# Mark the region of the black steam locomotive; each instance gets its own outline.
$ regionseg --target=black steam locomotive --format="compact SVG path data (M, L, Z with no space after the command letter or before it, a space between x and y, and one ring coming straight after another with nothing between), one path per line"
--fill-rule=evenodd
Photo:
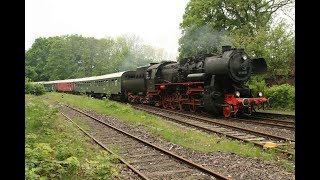
M264 58L250 59L243 49L231 48L231 46L223 46L223 54L215 56L209 55L205 55L196 57L181 59L178 63L173 61L159 63L148 66L138 68L135 74L145 74L145 76L135 76L140 78L141 83L137 86L131 84L125 87L129 102L138 102L174 109L195 111L198 110L204 110L214 114L218 115L223 113L225 117L229 117L231 114L235 115L244 113L251 114L254 105L262 105L268 101L263 97L261 91L257 97L253 97L251 91L245 84L252 74L259 74L267 72L267 66ZM139 87L145 87L145 89L136 89Z
M249 88L245 84L252 74L261 74L267 71L266 61L262 58L250 59L243 49L235 48L231 48L231 46L222 46L223 55L205 55L182 59L178 62L166 61L159 63L152 63L149 65L137 68L136 71L128 71L106 75L93 77L59 81L41 82L51 90L78 93L85 93L100 97L105 96L118 100L128 101L134 103L141 103L173 109L195 111L205 111L217 115L223 114L225 117L234 116L241 114L251 114L255 106L262 106L269 101L260 92L254 98Z

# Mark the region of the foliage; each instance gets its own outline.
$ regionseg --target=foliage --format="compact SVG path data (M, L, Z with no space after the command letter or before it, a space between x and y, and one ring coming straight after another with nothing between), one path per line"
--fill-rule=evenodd
M295 54L294 43L295 45L294 34L291 32L287 32L287 25L282 22L272 28L261 28L253 35L247 35L240 30L238 31L234 31L230 36L232 41L235 46L239 47L243 47L248 54L252 57L262 57L266 60L268 67L268 71L267 76L271 78L275 79L277 75L289 75L294 74L295 64Z
M262 76L254 76L252 77L251 77L248 83L250 90L251 88L251 92L254 96L255 95L259 92L265 92L266 88L267 88L266 85L265 81Z
M41 95L45 94L46 90L43 84L32 83L30 82L25 82L25 94L28 94Z
M27 66L26 64L25 69L25 77L29 77L31 79L36 79L36 78L38 75L35 70L36 68L31 66Z
M275 85L271 87L267 87L264 79L260 76L253 76L248 83L249 87L252 91L252 95L257 95L258 92L263 92L263 93L266 98L271 98L271 105L272 109L283 110L294 110L295 108L295 87L289 84Z
M117 163L117 157L109 155L103 151L101 151L99 146L93 146L89 139L85 136L72 124L68 123L65 119L61 119L57 114L57 109L53 109L43 102L42 96L36 96L26 95L26 133L25 156L25 173L26 179L104 179L119 176L118 172L118 168L115 163Z
M266 89L265 94L266 97L270 97L272 100L272 107L275 108L279 108L287 110L294 110L295 108L295 87L288 84L283 84L281 85L276 85Z
M49 53L51 46L51 45L54 40L54 38L37 38L33 44L31 49L28 50L25 54L25 59L26 73L25 75L33 81L48 80L50 78L46 76L44 72L45 72L44 68L48 60Z
M197 27L201 27L207 24L211 26L218 31L223 30L232 31L237 29L241 29L245 28L249 30L252 35L255 31L261 27L265 27L269 23L271 19L273 14L278 10L294 2L291 0L272 0L268 1L262 0L258 1L254 0L241 0L243 1L235 0L191 0L187 5L185 12L183 16L183 20L179 27L184 31L188 27L196 26Z
M220 52L220 46L225 45L232 45L236 47L244 48L247 53L252 57L262 57L266 59L268 66L268 71L267 76L274 79L278 75L290 75L294 74L295 59L294 44L294 33L289 31L285 23L281 22L273 26L274 15L280 10L283 10L293 4L295 0L272 0L268 1L262 0L257 1L253 0L192 0L187 4L183 17L183 21L179 24L183 34L179 41L179 58L187 57L205 53L215 53Z
M87 167L88 171L88 173L94 176L96 180L97 179L105 179L109 178L111 174L115 176L119 176L118 175L117 169L114 167L113 163L114 163L118 162L118 158L114 156L106 156L106 154L102 155L104 156L99 155L93 160L88 162L88 165L91 167Z
M62 79L86 77L118 72L118 71L131 70L139 66L145 65L151 62L158 62L164 59L166 54L162 49L157 49L147 45L142 44L141 40L137 37L133 36L122 36L115 38L106 37L101 39L96 39L92 37L84 37L77 35L65 35L46 38L37 38L30 49L26 52L25 56L26 72L25 76L29 78L33 81L44 81Z

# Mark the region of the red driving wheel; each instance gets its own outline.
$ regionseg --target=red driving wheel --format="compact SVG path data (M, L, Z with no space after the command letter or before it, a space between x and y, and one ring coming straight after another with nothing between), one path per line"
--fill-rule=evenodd
M177 94L173 94L171 97L171 100L170 105L171 109L177 109L179 105L178 101L179 102L178 94L177 96Z
M183 103L183 99L182 101L183 98L182 95L179 95L178 103L179 109L180 111L184 111Z
M168 108L169 104L168 100L168 96L166 95L162 97L162 105L166 110Z
M223 107L223 113L224 117L228 118L229 116L230 118L232 108L231 107L230 105Z

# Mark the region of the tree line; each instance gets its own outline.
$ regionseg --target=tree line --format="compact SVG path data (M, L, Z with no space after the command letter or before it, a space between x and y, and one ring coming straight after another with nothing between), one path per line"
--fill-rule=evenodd
M126 35L114 38L109 37L98 39L91 37L84 37L80 35L66 35L62 36L58 36L45 38L37 38L30 49L25 52L25 77L32 81L42 81L77 78L100 75L122 71L129 70L134 70L136 67L149 64L151 62L159 62L166 59L167 55L163 49L157 49L148 45L144 45L139 37Z

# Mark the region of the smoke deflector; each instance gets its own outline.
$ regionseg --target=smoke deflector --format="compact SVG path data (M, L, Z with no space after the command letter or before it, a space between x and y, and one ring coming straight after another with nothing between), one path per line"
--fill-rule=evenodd
M264 58L255 58L257 59L253 59L251 60L252 66L252 74L263 74L267 72L267 66L266 62Z

